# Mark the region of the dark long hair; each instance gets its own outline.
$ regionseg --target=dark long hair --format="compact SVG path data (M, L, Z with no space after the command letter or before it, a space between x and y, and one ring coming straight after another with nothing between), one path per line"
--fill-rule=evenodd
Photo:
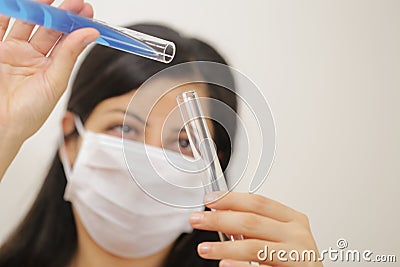
M137 88L150 77L160 71L170 66L190 61L210 61L227 64L223 57L210 46L197 39L184 37L175 31L165 26L145 24L139 24L129 28L147 33L175 42L177 49L177 54L173 61L167 65L125 53L99 45L95 45L82 63L73 83L71 96L67 109L79 115L84 122L97 104L108 98L121 95ZM63 196L67 180L60 160L57 153L42 187L32 207L22 222L0 249L0 267L20 266L29 267L67 267L74 256L77 249L77 235L75 222L72 211L71 203L64 200ZM219 240L217 234L213 232L195 230L189 234L181 234L176 240L162 267L189 267L218 266L218 261L204 260L197 255L197 244L206 240L210 241ZM224 118L224 126L229 125L230 139L225 130L218 123L213 123L214 131L214 137L223 170L227 166L230 157L233 134L236 124L235 118L228 114ZM208 83L208 93L210 97L223 101L236 112L237 106L236 97L230 90ZM227 77L230 81L233 89L233 77Z

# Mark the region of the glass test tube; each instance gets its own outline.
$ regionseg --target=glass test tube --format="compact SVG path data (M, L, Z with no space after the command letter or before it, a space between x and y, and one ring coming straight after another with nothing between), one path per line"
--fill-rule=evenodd
M225 178L218 159L216 147L211 137L209 129L206 122L198 96L196 91L187 91L177 96L177 102L178 102L181 114L195 160L199 162L202 170L205 170L205 174L202 179L203 186L205 187L205 194L216 191L227 192L228 189ZM220 241L237 240L243 240L243 235L229 235L219 232Z

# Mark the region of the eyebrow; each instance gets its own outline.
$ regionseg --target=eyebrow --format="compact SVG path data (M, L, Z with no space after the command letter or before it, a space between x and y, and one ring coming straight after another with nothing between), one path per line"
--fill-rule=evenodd
M186 129L184 127L182 128L176 128L172 129L171 133L172 132L176 132L180 133L181 132L186 133Z
M119 112L127 115L136 119L142 123L142 124L146 124L146 121L138 115L129 111L127 111L120 109L114 109L110 111L113 112Z

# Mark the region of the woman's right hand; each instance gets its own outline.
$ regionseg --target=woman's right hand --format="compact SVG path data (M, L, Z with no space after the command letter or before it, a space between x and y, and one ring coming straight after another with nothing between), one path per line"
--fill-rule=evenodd
M58 32L41 27L31 36L34 26L17 20L11 28L9 24L9 18L0 15L0 148L0 179L16 154L24 141L32 135L41 127L48 117L65 90L74 65L79 55L87 45L97 39L99 35L98 31L94 29L80 29L66 36ZM61 8L88 17L93 17L93 10L91 5L80 0L65 0L60 7ZM39 0L50 5L54 0ZM10 30L6 37L5 34L9 26Z

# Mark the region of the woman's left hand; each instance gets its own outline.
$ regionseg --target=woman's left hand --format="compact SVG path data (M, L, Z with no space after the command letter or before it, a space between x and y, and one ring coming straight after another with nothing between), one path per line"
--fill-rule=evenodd
M205 199L206 206L217 211L205 211L192 214L190 221L193 228L211 231L218 231L223 233L244 236L244 240L237 240L233 242L204 242L198 245L198 253L202 258L220 260L220 267L251 266L249 262L259 262L260 266L308 266L319 267L324 265L318 260L319 254L310 229L309 221L307 216L280 203L260 195L245 193L230 192L222 197L218 191L207 195ZM307 253L303 262L301 257L304 250L315 252L316 260L312 257L310 262ZM293 260L294 254L290 254L295 249L300 257L298 261Z

